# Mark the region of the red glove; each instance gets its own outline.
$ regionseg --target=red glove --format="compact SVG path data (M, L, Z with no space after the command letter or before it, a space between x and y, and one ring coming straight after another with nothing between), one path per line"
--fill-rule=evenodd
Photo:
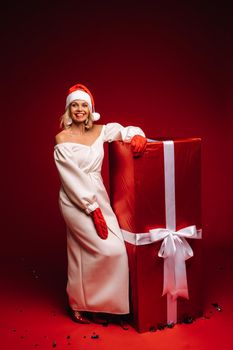
M131 145L133 149L134 154L139 155L141 155L145 150L147 142L146 138L140 135L136 135L132 137L131 141Z
M94 223L97 233L101 239L106 239L108 236L108 229L105 220L103 216L100 208L98 208L96 209L90 213L94 222Z

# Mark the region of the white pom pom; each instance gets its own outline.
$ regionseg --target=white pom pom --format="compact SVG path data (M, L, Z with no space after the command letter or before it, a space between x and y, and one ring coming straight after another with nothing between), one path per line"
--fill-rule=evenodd
M100 114L96 112L93 112L92 114L94 122L95 121L96 121L100 119Z

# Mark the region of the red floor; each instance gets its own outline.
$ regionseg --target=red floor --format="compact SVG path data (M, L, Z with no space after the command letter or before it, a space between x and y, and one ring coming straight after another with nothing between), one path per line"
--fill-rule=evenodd
M161 350L166 349L213 349L231 349L233 340L232 329L232 315L233 307L232 294L233 288L232 271L233 265L230 251L213 249L205 253L206 266L203 267L206 275L204 290L204 317L196 320L191 324L180 324L171 329L140 334L131 327L126 331L115 324L110 324L106 327L99 325L79 325L72 322L65 312L65 267L60 271L62 263L53 257L53 264L49 263L44 267L41 259L25 258L3 259L1 266L1 307L0 330L0 342L2 350L53 349L74 349L78 350L99 349L103 350L126 349L157 349ZM222 311L217 310L212 303L218 303Z

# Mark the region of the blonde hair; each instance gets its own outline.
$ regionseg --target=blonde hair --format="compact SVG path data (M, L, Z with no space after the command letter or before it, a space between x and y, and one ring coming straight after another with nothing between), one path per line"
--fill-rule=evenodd
M60 128L65 129L66 129L70 128L72 124L72 120L70 116L70 107L69 105L65 112L60 118ZM85 122L84 121L86 130L87 129L91 129L93 126L93 119L92 114L89 110L89 115Z

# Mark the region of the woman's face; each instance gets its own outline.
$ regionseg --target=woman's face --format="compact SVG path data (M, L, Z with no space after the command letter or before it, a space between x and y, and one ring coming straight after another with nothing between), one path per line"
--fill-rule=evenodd
M89 108L89 107L86 101L80 100L76 100L72 102L70 106L70 111L71 117L73 121L82 122L84 122L88 117L90 113Z

